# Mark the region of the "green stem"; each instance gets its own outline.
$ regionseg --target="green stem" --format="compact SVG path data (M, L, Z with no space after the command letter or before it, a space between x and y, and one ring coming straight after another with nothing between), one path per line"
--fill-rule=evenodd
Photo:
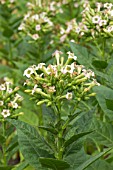
M3 162L5 166L7 165L6 154L6 141L3 145ZM6 122L4 121L2 122L3 132L3 136L5 137Z
M96 46L99 51L101 56L103 57L103 52L99 46L97 42L97 41L94 40L94 42Z

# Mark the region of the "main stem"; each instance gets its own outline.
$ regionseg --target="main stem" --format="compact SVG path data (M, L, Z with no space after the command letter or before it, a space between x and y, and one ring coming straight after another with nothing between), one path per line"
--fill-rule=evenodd
M61 109L60 104L59 102L57 106L56 104L57 110L57 114L58 118L57 116L57 122L59 125L59 127L57 128L59 132L56 138L57 153L58 154L54 154L57 156L55 156L58 160L62 160L63 156L63 150L62 146L63 142L63 134L62 129L60 124L61 120ZM60 132L59 130L60 128Z
M6 154L6 142L3 143L3 149L2 147L3 151L3 160L5 167L7 165ZM5 121L2 122L3 132L3 137L5 137L6 123Z

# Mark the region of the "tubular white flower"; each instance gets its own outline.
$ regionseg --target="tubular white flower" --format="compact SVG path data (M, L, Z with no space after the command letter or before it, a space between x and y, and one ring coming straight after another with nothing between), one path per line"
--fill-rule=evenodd
M104 6L104 8L111 9L113 5L112 3L105 3Z
M69 51L68 53L67 51L68 57L68 58L72 59L77 60L77 56L74 55L74 53L72 53Z
M37 31L41 30L41 26L38 24L38 26L37 24L35 28L36 30Z
M31 76L34 72L33 68L30 67L25 70L23 75L29 78L31 77Z
M96 24L98 24L100 22L101 18L100 16L96 16L92 17L92 22Z
M9 116L10 116L10 110L6 109L3 109L2 113L1 111L1 115L5 118Z
M11 100L10 105L11 107L17 109L18 108L18 104L16 102L12 101Z
M42 69L43 67L44 65L45 67L45 63L39 63L38 65L38 69Z
M100 20L99 22L99 26L107 25L107 20Z
M39 39L39 35L38 34L34 34L30 36L35 40Z
M72 98L72 92L67 92L66 97L66 99L71 100Z

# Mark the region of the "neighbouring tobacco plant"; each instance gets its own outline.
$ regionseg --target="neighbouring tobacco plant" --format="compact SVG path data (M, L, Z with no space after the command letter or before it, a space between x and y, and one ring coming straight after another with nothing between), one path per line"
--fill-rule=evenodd
M1 147L0 153L1 157L0 158L0 164L6 166L9 164L10 160L16 151L13 153L10 149L12 140L15 135L14 127L13 129L11 125L7 122L7 118L16 119L18 116L23 114L23 113L18 111L18 110L21 106L21 103L23 99L21 95L19 94L18 93L19 87L14 87L13 82L12 80L6 77L0 81L3 82L0 85L0 149ZM10 155L9 153L10 151Z
M108 40L109 39L113 37L113 4L111 3L102 3L96 2L95 5L94 4L92 8L91 3L90 5L89 1L86 1L83 6L84 8L84 10L82 12L82 18L81 22L76 23L76 26L75 31L78 38L80 40L82 39L87 42L92 42L92 44L96 45L96 46L99 51L100 55L103 58L101 59L105 59L105 53L106 43Z
M29 93L35 101L37 105L41 105L46 104L46 106L52 108L53 110L54 117L53 121L48 123L44 121L44 126L39 126L39 131L43 129L44 130L46 131L46 134L43 136L51 149L54 157L57 160L63 160L66 153L67 148L76 140L76 133L72 136L69 135L71 129L73 124L73 121L76 120L77 115L80 113L80 109L78 112L79 103L86 100L90 99L91 96L95 96L95 92L92 92L92 88L97 85L97 86L101 85L96 81L94 72L90 70L86 70L83 65L78 65L76 61L77 57L72 53L71 52L67 52L68 56L68 58L66 62L64 62L64 58L62 52L57 50L53 53L53 58L55 55L55 62L52 66L50 63L47 67L45 63L40 63L36 66L37 65L33 65L28 68L24 71L24 75L28 78L24 84L26 87L27 85L25 92ZM69 109L70 110L68 110L64 112L64 109L67 104ZM84 134L80 135L81 137L91 132L85 132Z

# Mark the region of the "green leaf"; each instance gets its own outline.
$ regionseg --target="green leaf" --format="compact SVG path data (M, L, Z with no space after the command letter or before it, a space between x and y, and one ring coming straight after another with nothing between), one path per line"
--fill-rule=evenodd
M25 158L26 161L37 170L41 169L40 164L38 161L38 158L41 157L51 157L51 156L48 152L47 150L51 149L49 148L48 148L44 140L39 134L35 128L24 122L22 122L18 120L10 120L12 119L8 120L11 124L12 123L17 129L18 136L19 146L22 153Z
M95 156L92 157L86 161L75 170L83 170L90 166L90 165L104 155L109 152L112 148L108 148L110 149L107 149L104 151Z
M88 66L89 67L91 63L91 56L90 58L89 53L87 49L87 48L84 47L80 45L70 42L70 45L73 52L77 57L77 61L81 64L85 66Z
M0 170L10 170L14 167L12 166L4 166L0 165Z
M25 169L28 165L29 164L25 161L23 162L21 162L18 166L13 169L14 170L21 170Z
M111 110L112 112L113 110L113 100L107 99L106 98L106 103L107 109Z
M77 134L72 136L71 138L66 141L65 140L64 147L70 146L69 145L81 138L88 134L94 132L92 131L88 132L86 132Z
M111 108L112 108L111 104L107 101L111 100L112 102L113 98L113 90L107 87L100 85L102 86L96 87L93 88L94 92L96 92L96 96L95 96L101 108L105 114L107 116L111 119L113 119L113 113ZM110 110L109 107L108 102L110 105Z
M108 65L109 64L105 61L101 60L93 60L92 64L95 68L100 69L105 69Z
M87 168L86 170L102 170L100 169L105 170L113 170L113 166L106 161L104 160L98 160L96 161Z
M39 158L40 163L41 161L42 166L46 167L51 168L54 170L64 170L70 167L70 166L66 161L58 160L50 158Z
M93 140L97 142L95 143L98 143L104 146L111 147L113 147L113 125L110 123L106 122L98 121L95 119L93 120L92 129L95 129L95 132L94 133L90 135L91 139L95 139Z
M5 141L6 140L4 136L2 135L0 135L0 144L2 145Z
M50 133L57 135L55 134L59 134L58 133L55 129L43 126L39 126L37 127L47 131L52 132Z

